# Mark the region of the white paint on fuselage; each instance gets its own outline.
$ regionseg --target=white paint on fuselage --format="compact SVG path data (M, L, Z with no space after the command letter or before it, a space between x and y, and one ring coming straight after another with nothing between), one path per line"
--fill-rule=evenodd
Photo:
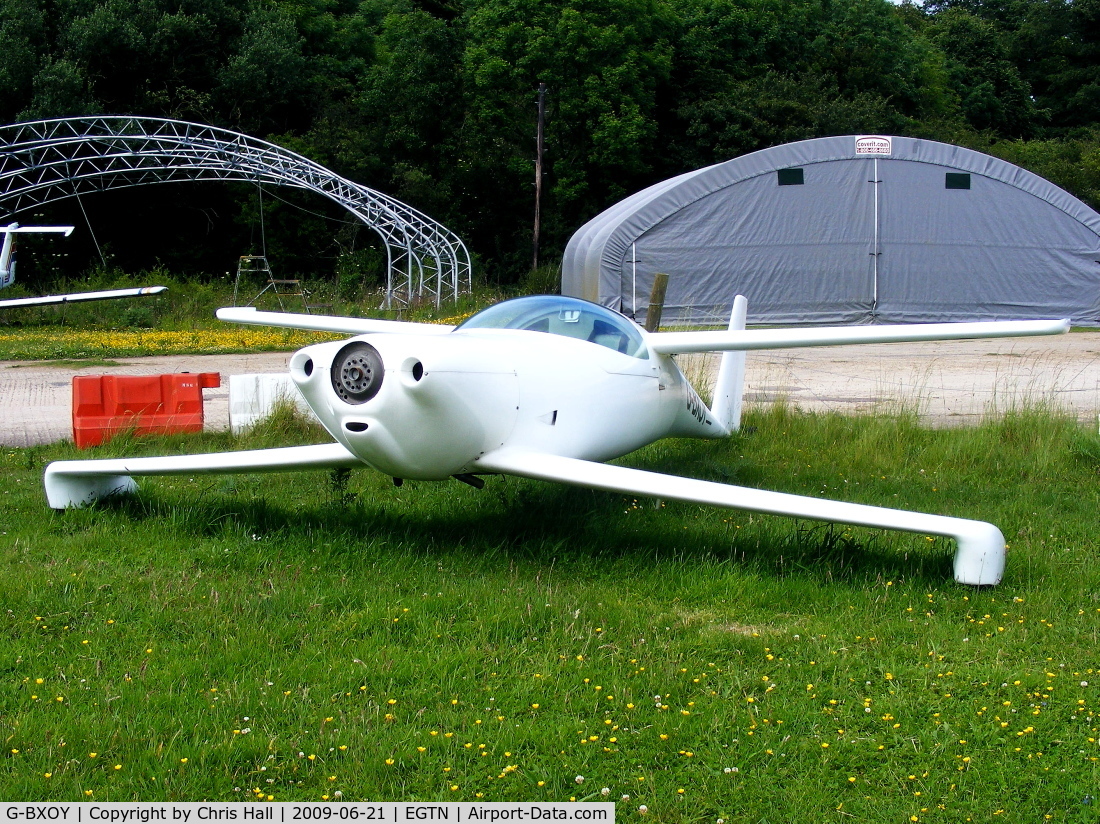
M593 461L613 460L664 436L720 437L729 434L713 418L670 357L654 354L640 359L582 340L526 330L471 329L440 336L370 335L355 338L376 347L386 370L378 393L366 403L350 404L338 397L332 386L331 367L337 354L348 342L318 344L301 350L291 360L291 376L323 425L341 444L371 467L395 477L434 480L476 470L479 457L505 446ZM421 379L414 378L413 364L422 365Z

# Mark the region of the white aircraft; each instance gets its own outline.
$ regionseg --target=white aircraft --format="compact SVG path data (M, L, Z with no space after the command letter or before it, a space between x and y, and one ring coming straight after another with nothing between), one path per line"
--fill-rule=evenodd
M455 326L263 312L250 308L222 308L216 315L229 322L351 333L351 340L311 345L291 356L290 376L335 442L330 444L200 455L52 462L43 480L49 505L56 509L82 506L102 496L135 490L133 476L252 472L369 466L400 481L457 479L480 488L483 475L508 474L629 494L687 501L758 512L950 537L958 542L953 571L958 582L979 585L999 583L1006 551L1002 533L990 523L772 492L604 464L666 436L720 438L739 428L745 351L755 349L1056 334L1068 331L1068 320L753 330L745 330L746 299L737 298L728 331L647 332L628 319L596 304L561 296L532 296L501 302ZM678 368L673 354L722 351L713 411L706 406Z
M72 302L102 300L159 294L167 290L165 286L152 286L48 296L0 300L0 309L57 304ZM0 234L4 235L3 244L0 250L0 289L11 286L15 279L16 260L15 255L15 234L20 233L62 233L67 237L73 232L74 226L21 226L16 222L0 228Z

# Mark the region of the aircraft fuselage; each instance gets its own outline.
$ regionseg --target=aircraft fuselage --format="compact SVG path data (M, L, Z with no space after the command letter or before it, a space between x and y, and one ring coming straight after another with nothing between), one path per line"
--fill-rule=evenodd
M640 358L583 340L525 330L499 329L461 329L446 335L372 335L307 347L291 357L290 374L325 428L345 447L371 467L398 478L430 480L478 471L479 457L504 446L536 450L584 460L603 461L619 457L665 436L722 437L730 434L712 415L670 357L650 352Z

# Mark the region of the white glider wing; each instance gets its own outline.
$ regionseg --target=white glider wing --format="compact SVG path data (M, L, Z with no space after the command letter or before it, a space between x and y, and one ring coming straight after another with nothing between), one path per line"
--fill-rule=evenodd
M60 233L67 237L74 231L75 226L20 226L16 223L4 227L0 227L0 233L4 234L15 233Z
M353 334L382 333L430 334L447 334L455 327L450 325L317 315L260 311L253 307L225 307L217 310L216 315L219 320L244 324Z
M717 351L739 351L878 343L935 341L1062 334L1069 331L1069 320L1056 320L974 322L867 326L672 332L650 333L647 337L650 347L660 354L680 354Z
M133 476L233 473L342 468L361 466L362 462L339 443L232 452L157 457L100 459L52 462L45 470L44 483L49 506L54 509L84 506L97 498L134 491Z
M984 522L856 504L736 486L545 454L502 449L485 455L477 463L479 467L494 472L615 492L691 502L748 511L955 538L958 546L954 562L954 574L957 582L975 585L993 585L1001 581L1005 560L1005 540L996 526Z
M82 302L154 295L166 292L167 286L152 286L111 290L95 291L80 293L0 300L0 309Z

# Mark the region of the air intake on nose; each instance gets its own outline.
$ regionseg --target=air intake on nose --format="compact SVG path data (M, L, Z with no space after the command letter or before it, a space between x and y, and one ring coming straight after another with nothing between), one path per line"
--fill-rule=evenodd
M354 341L341 348L333 360L331 370L331 381L335 392L345 402L355 405L367 402L377 394L382 383L385 371L381 357L374 347L362 341Z

